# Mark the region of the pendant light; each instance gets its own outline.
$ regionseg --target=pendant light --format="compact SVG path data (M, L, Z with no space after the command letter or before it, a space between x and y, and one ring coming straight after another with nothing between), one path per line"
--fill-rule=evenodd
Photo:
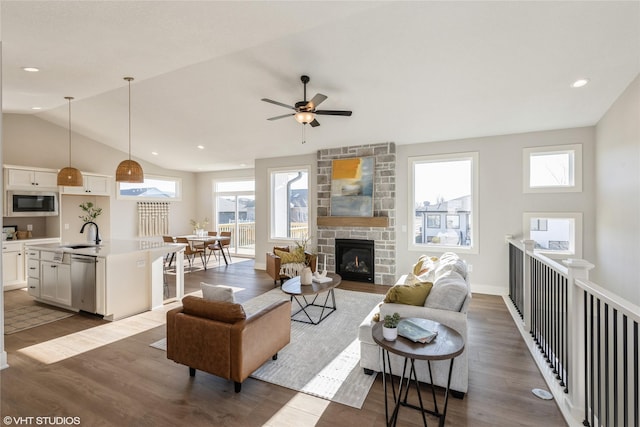
M129 159L121 162L118 166L116 172L116 181L119 182L144 183L144 178L143 169L139 163L131 159L131 81L135 79L132 77L124 77L124 80L128 81L129 85Z
M68 100L68 107L69 111L68 115L69 119L69 123L68 127L69 133L69 166L62 169L58 172L57 179L57 185L62 186L83 186L83 177L81 171L71 166L71 100L75 99L71 97L65 97L66 100Z

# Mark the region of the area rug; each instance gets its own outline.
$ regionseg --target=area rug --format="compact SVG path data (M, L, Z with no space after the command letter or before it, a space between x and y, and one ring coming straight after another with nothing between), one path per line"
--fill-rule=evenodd
M74 313L50 308L38 305L32 305L28 306L24 306L5 311L4 326L5 335L7 335L63 319L74 315Z
M291 342L279 352L277 360L270 360L251 375L254 378L325 399L360 409L375 379L375 375L365 375L359 365L360 355L360 346L357 338L359 325L367 314L383 299L383 295L335 289L335 294L337 309L318 325L314 325L293 321L291 328ZM242 304L248 315L273 302L289 298L277 288ZM150 345L155 348L166 350L165 339ZM297 311L299 307L293 301L292 310Z

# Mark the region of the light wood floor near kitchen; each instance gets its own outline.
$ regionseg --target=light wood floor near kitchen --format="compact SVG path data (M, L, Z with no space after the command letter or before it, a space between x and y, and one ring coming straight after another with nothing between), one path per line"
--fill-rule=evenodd
M81 426L239 426L385 426L382 380L379 374L361 410L316 398L281 387L250 378L243 385L241 393L234 393L233 383L204 373L189 377L187 368L167 359L165 353L148 345L165 336L165 327L161 325L53 363L45 363L18 350L105 323L100 318L79 314L59 321L6 336L5 341L10 367L1 372L1 417L78 417ZM463 400L450 398L446 426L566 426L555 401L540 400L531 393L532 388L547 388L500 297L474 294L469 313L469 392ZM252 260L186 274L187 291L197 290L201 281L245 288L238 296L241 302L272 289L273 282L264 271L254 270ZM418 411L402 407L397 425L410 427L423 425ZM32 303L25 291L5 292L5 308ZM340 288L368 292L385 293L386 287L344 281ZM435 425L437 420L428 416L429 425Z

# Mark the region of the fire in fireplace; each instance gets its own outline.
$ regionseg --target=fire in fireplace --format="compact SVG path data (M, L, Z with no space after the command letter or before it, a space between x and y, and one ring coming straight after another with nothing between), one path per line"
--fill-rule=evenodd
M374 268L375 264L374 249L374 241L370 240L350 239L335 239L336 268L336 272L345 280L359 281L363 282L374 283L375 275Z

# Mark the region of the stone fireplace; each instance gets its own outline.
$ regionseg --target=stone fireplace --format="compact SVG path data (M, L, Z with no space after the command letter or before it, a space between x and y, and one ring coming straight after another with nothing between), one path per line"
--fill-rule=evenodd
M375 144L326 149L317 151L317 215L318 219L316 240L319 258L326 262L326 271L335 272L340 268L336 250L336 240L343 239L363 240L373 242L371 271L372 281L364 280L370 283L392 285L396 282L395 249L395 219L396 213L395 204L396 156L394 143ZM374 157L373 217L331 217L330 207L332 160L356 157ZM359 280L354 278L349 279L342 277L346 280Z
M375 266L374 241L359 239L335 239L335 271L345 280L359 281L361 282L374 283L375 275Z

